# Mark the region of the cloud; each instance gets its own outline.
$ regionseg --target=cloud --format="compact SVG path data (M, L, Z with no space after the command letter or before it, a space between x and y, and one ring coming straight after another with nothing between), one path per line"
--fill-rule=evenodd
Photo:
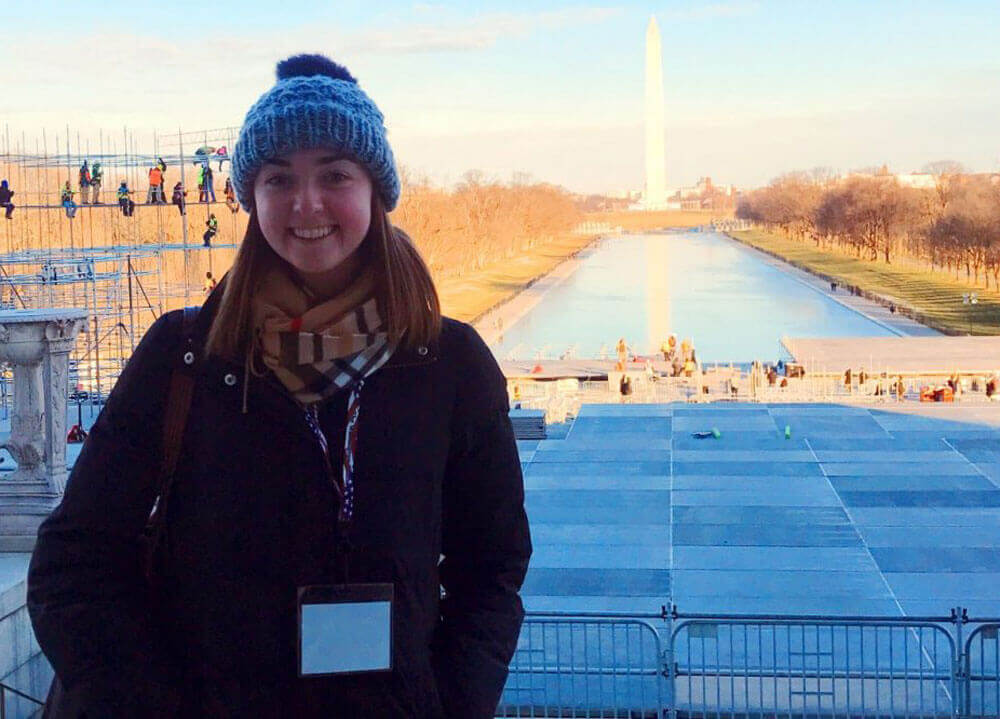
M465 20L446 20L432 24L420 24L352 34L343 47L355 53L386 54L409 54L426 52L479 50L493 47L504 39L526 36L537 31L544 31L602 22L623 12L621 8L591 7L577 7L531 13L492 13Z
M273 38L267 33L243 33L239 37L223 36L195 49L149 34L125 34L98 31L81 38L56 31L47 37L14 39L9 57L13 58L9 75L29 77L37 88L68 85L65 68L76 65L79 46L102 48L102 60L84 84L129 88L143 85L161 95L208 82L223 68L228 68L228 85L257 85L250 78L265 77L275 58L308 46L337 55L400 55L440 52L468 52L493 48L505 39L525 37L533 33L602 22L622 12L620 8L580 7L537 12L484 14L468 18L448 18L435 3L418 3L413 6L419 20L349 31L326 25L309 24L283 34L283 38Z
M445 5L437 3L418 2L413 4L413 12L416 14L437 14L445 12L447 8Z
M674 9L666 13L666 17L673 20L698 20L718 18L726 18L747 16L756 13L759 8L759 3L755 0L723 0L723 1L704 4L694 7Z

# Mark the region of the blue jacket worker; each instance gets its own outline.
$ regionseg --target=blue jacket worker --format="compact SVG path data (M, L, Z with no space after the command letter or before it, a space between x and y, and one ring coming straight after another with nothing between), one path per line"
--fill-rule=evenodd
M28 578L28 605L38 642L56 672L61 689L50 698L51 717L494 717L524 616L519 594L531 551L521 471L508 411L505 381L488 347L470 326L442 316L431 276L408 236L388 221L400 195L400 182L381 113L347 69L321 56L296 56L278 64L277 82L249 109L232 156L232 179L249 224L232 268L197 313L173 311L158 319L138 345L83 446L60 505L40 528ZM162 533L150 561L136 547L155 503ZM171 482L157 482L168 448L180 447ZM186 386L189 406L183 432L175 433L179 391Z
M7 179L3 179L0 183L0 208L5 208L5 218L9 220L12 219L12 215L15 207L11 200L15 193L10 187Z
M126 180L122 180L116 192L116 196L123 216L132 217L136 203L131 198L132 191L129 188Z

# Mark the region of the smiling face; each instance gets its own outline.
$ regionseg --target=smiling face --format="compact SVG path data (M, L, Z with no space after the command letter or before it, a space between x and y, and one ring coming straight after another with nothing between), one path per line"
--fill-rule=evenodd
M371 222L372 182L363 167L329 149L300 150L266 161L254 182L254 202L261 231L272 249L301 274L307 285L325 294L334 292L349 279L349 271L356 263L356 251L366 236Z

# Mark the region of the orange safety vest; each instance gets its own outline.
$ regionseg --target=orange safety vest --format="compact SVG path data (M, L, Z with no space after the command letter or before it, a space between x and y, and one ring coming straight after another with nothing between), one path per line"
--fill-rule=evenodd
M152 167L149 172L149 184L153 186L158 186L162 184L162 171L157 167Z

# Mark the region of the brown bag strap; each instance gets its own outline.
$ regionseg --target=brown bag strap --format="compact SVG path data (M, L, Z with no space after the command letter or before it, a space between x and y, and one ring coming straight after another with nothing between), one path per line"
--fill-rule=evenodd
M199 307L185 307L183 313L182 336L184 353L184 365L173 370L168 390L163 426L163 453L157 479L157 497L144 531L148 539L146 562L147 578L152 574L152 558L161 540L165 524L166 510L181 449L195 383L193 368L197 355L193 335L194 323Z

